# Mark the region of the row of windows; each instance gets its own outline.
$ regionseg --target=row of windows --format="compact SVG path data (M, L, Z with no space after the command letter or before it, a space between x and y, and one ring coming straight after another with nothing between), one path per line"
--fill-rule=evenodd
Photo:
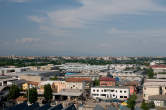
M120 98L127 98L127 96L120 96Z
M120 98L127 98L127 96L120 96ZM99 96L99 94L91 94L94 96ZM100 94L100 96L105 96L106 98L106 94ZM112 96L115 97L115 95ZM117 96L116 97L117 99Z
M101 92L108 92L106 91L115 92L113 91L117 92L117 89L116 91L114 90L109 90L103 89L105 90L101 90ZM127 91L126 90L124 91L120 90L120 93L126 93ZM94 88L93 91L94 92L96 92L94 91L99 92L99 89L95 90Z
M144 87L144 90L146 90L146 87ZM161 88L162 90L162 87ZM165 88L166 90L166 87Z

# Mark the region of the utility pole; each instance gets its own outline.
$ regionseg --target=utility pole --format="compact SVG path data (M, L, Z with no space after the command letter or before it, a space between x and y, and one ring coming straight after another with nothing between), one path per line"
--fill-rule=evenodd
M28 105L30 105L29 98L29 83L28 86Z

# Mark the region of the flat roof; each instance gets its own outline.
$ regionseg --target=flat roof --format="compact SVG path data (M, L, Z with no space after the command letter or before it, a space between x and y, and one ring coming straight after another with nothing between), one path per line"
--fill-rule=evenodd
M98 86L94 87L90 87L93 88L113 88L126 89L130 89L128 87L120 86Z

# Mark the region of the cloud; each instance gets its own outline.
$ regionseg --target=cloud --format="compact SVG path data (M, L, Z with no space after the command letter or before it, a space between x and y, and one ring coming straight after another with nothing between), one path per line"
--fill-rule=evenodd
M29 2L31 0L8 0L9 2L13 2L20 3Z
M28 16L28 18L37 23L41 23L45 21L45 18L44 17L32 16Z
M37 38L25 37L24 38L18 39L16 39L16 43L22 44L29 43L35 43L40 41L41 40Z
M165 37L166 33L166 29L152 29L138 30L123 30L115 28L113 28L111 29L106 32L108 35L119 36L127 37L125 36L130 37L135 37L133 38L138 37L142 37L140 36L145 37L149 37L147 38L152 37L150 38L154 37L158 37L156 38L161 37Z
M36 16L35 19L36 20L30 19L41 24L46 22L51 25L56 27L71 28L78 28L87 26L85 25L105 19L111 19L112 16L117 15L125 15L145 14L149 12L156 12L154 11L161 12L166 11L166 8L163 7L158 4L155 3L154 0L79 0L79 1L81 5L82 6L70 9L66 9L47 11L46 14L47 20L41 22L37 22L41 19L43 19L43 17ZM38 19L37 21L36 18Z

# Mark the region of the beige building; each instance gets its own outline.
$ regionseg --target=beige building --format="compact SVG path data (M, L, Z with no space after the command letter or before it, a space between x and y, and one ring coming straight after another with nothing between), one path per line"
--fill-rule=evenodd
M42 81L39 86L39 88L38 92L40 93L44 93L44 85L50 84L52 89L54 93L58 93L62 91L64 89L66 89L66 81Z
M149 100L149 96L160 95L166 95L166 80L164 79L146 79L143 86L143 98L146 102L147 101Z
M64 89L66 89L66 85L67 85L66 81L54 81L53 85L51 86L53 86L58 89L57 90L56 92L58 93L62 91Z
M52 64L47 64L49 65L39 66L29 66L30 70L35 71L49 71L53 69L54 67L54 65Z
M85 86L85 83L83 82L65 82L67 83L66 88L67 89L75 89L84 90Z

